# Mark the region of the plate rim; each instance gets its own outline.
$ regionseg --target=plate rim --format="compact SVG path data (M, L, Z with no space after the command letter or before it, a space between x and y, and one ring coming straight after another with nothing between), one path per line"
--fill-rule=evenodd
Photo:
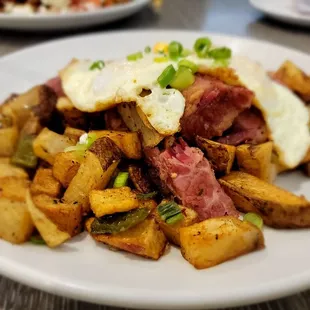
M102 297L98 298L98 291L87 291L73 285L69 285L50 278L47 280L45 276L24 265L7 259L0 254L0 274L32 287L54 294L62 296L85 301L113 306L136 308L143 308L154 309L154 304L157 309L164 309L168 307L171 309L198 309L204 307L230 307L250 304L278 298L301 291L310 287L310 269L291 277L277 278L277 280L266 282L257 287L254 293L250 288L248 290L236 291L227 298L223 300L221 295L214 294L214 298L205 300L199 295L192 293L186 295L187 299L179 301L175 299L175 295L169 299L169 295L165 296L164 301L158 299L158 295L150 290L143 289L149 298L136 299L137 293L141 294L141 289L128 288L126 292L122 291L122 298L120 298L120 294L116 294L109 290L100 289ZM167 34L168 31L172 36L175 33L181 34L185 32L191 35L205 35L233 39L242 42L257 43L266 45L271 48L280 48L290 52L299 54L310 59L308 54L297 49L274 43L262 40L214 32L182 30L159 30L149 29L147 30L136 30L101 32L70 36L37 44L0 57L0 63L15 57L22 53L34 50L41 47L45 47L66 41L82 39L88 37L106 37L112 35L126 34L127 35ZM242 300L239 299L240 294L243 296ZM292 286L288 285L290 283L296 283Z

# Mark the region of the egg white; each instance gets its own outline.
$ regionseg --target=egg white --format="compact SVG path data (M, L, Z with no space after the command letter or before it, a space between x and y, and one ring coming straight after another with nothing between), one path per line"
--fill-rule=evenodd
M310 135L308 126L309 122L309 113L304 103L294 94L287 88L271 80L264 69L261 65L252 61L245 57L239 56L234 56L231 61L231 67L235 69L240 79L244 85L255 93L256 97L256 105L262 112L270 133L270 139L273 140L275 148L278 154L280 163L287 168L294 168L301 162L310 146Z

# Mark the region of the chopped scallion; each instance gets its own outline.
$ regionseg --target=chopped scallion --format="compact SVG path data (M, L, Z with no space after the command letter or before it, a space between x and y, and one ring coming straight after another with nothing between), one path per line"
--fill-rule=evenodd
M194 63L193 62L186 59L183 59L179 61L178 64L179 67L183 66L189 68L194 73L196 73L198 69L198 66Z
M212 44L211 40L210 39L206 37L202 37L197 39L194 45L194 49L198 56L198 57L203 58L209 57L208 56L208 52Z
M168 49L169 57L174 60L179 59L177 58L181 55L183 48L182 44L176 41L173 41L169 44Z
M127 185L128 177L129 177L129 173L127 172L119 172L117 176L114 181L113 188L118 188L123 187Z
M181 213L179 213L167 219L166 222L167 224L172 225L182 220L183 218L183 214Z
M246 213L243 218L243 220L249 222L253 224L259 228L262 229L263 225L263 220L258 214L254 213L249 212L251 213Z
M96 69L101 70L103 69L105 65L104 61L100 60L99 61L93 62L89 69L90 70L92 71Z
M164 69L164 70L158 78L157 81L162 88L166 88L170 83L173 79L176 73L176 71L173 66L174 65L169 65L169 66Z
M39 245L46 245L46 243L42 238L41 236L31 236L29 241L34 244Z
M177 203L173 201L169 201L159 205L157 208L157 210L162 220L166 222L168 224L173 224L183 219L183 215L181 209Z
M230 49L226 47L220 47L222 48L217 48L213 49L208 52L209 56L210 57L217 60L227 59L231 58L231 49Z
M142 52L136 52L138 53L131 54L127 56L127 60L130 61L136 61L143 58L143 56Z
M194 83L195 79L195 78L192 71L187 67L181 66L177 71L174 77L170 83L170 86L173 88L180 90L182 90L188 87Z
M163 56L159 57L155 57L154 59L154 62L159 63L168 62L169 59L167 58L169 57Z
M157 194L157 193L158 192L154 191L146 194L138 194L136 195L139 200L145 200L154 198Z
M181 57L186 57L190 55L191 53L192 55L192 51L188 49L184 48L186 49L183 49L181 53Z
M144 50L144 52L148 54L149 53L151 52L151 47L150 46L146 46Z

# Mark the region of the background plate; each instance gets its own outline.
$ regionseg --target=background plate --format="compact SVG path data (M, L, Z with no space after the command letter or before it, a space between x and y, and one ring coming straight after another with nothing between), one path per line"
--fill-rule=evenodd
M157 262L147 260L128 254L110 251L103 245L96 243L86 234L78 236L55 250L29 244L15 246L0 240L0 273L26 284L49 292L87 301L123 307L185 309L233 306L258 302L287 295L310 287L310 230L276 230L265 228L266 249L239 258L209 269L198 271L182 258L180 252L174 248ZM179 40L186 46L191 47L195 39L203 35L209 35L215 44L230 46L234 53L248 55L255 60L262 62L267 69L276 69L284 59L290 59L302 68L309 71L310 57L295 50L267 43L230 36L194 32L174 31L147 31L143 32L119 32L75 37L68 39L55 41L23 50L0 59L0 98L3 99L12 92L21 92L55 75L72 57L100 59L106 60L120 57L141 50L147 45L152 45L158 41ZM310 180L298 172L282 175L276 182L282 186L299 194L303 194L310 200ZM45 62L36 61L44 56Z

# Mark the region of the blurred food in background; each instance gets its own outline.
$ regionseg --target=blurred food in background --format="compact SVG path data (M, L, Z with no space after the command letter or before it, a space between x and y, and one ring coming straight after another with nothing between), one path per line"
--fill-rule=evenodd
M131 2L133 0L0 0L0 12L11 14L18 14L26 15L30 14L39 13L58 13L75 12L79 12L95 10L101 8L119 4Z

